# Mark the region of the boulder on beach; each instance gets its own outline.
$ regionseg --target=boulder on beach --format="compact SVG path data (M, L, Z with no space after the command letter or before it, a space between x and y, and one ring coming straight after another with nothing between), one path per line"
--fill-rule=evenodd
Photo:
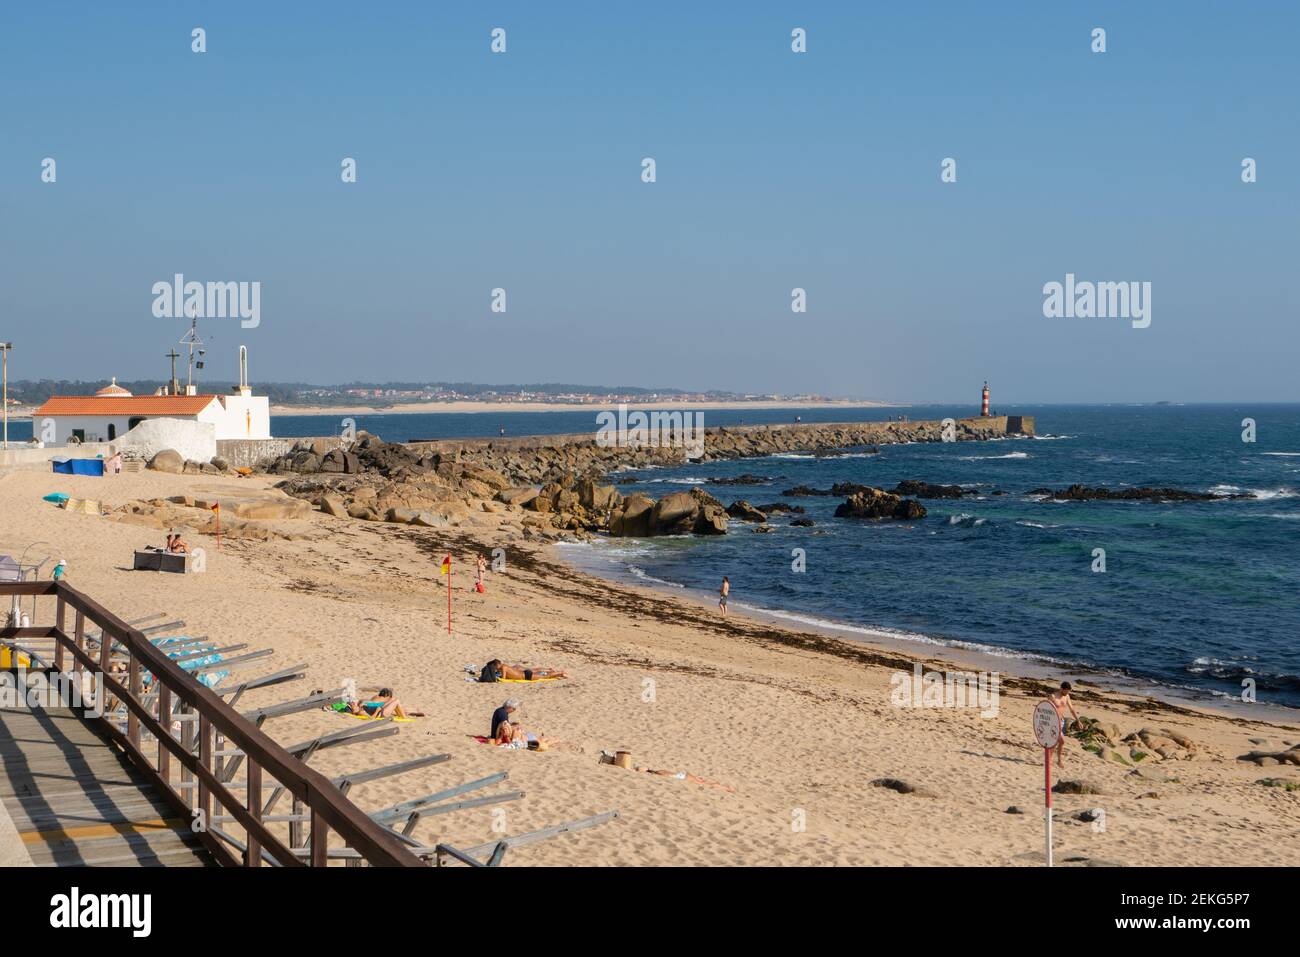
M337 495L326 495L322 497L320 504L320 510L325 513L335 517L348 517L347 508L342 497Z
M622 501L621 506L610 515L609 532L610 536L633 537L645 537L651 534L651 519L656 504L654 499L641 493L634 493Z
M1250 762L1260 766L1294 765L1300 767L1300 744L1288 750L1271 752L1263 751L1252 751L1237 758L1237 760Z
M603 513L616 505L621 498L620 494L614 486L598 483L593 480L587 479L578 482L577 487L578 502L585 508L599 513Z
M1081 780L1061 780L1052 786L1053 793L1066 794L1099 795L1105 793L1104 789L1099 785L1092 782Z
M174 474L180 474L184 471L185 460L178 452L172 449L164 449L155 454L149 461L147 467L152 470Z
M659 500L654 509L653 516L653 524L656 534L672 534L677 531L690 531L699 508L699 503L690 493L685 491L671 493Z
M538 489L528 486L510 488L499 491L495 496L496 500L508 505L525 506L538 496Z
M360 471L360 465L357 456L353 453L340 448L329 450L321 459L319 468L322 472L354 474Z

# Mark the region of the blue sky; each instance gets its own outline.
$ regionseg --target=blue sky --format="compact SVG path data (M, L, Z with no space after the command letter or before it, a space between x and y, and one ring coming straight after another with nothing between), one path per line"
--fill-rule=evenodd
M250 346L253 378L339 382L355 379L581 382L839 394L906 401L969 399L988 377L1002 402L1296 400L1299 295L1294 282L1300 195L1292 168L1300 159L1299 7L1280 3L520 3L50 3L0 6L0 338L14 339L13 377L162 377L182 323L153 317L151 285L181 271L188 279L261 281L262 325L243 331L231 319L205 322L212 377L234 378L238 344ZM1043 285L1070 272L1083 280L1152 282L1152 324L1043 318ZM507 54L489 52L491 28L507 29ZM808 30L808 53L790 52L791 28ZM489 312L491 288L507 289L508 312ZM358 183L340 182L342 157L357 159ZM791 313L790 290L807 289L808 313ZM940 183L939 162L956 158L958 182ZM1240 162L1255 157L1260 181L1242 184ZM190 52L193 27L206 28L208 53ZM1107 29L1107 53L1090 52L1092 28ZM57 160L57 183L40 182L42 158ZM644 156L656 158L658 182L640 182Z

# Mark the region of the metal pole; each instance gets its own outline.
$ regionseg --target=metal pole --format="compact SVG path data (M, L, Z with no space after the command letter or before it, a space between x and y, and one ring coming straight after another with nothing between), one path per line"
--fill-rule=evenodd
M1052 826L1051 771L1051 749L1045 747L1044 752L1045 774L1045 823L1046 845L1046 866L1053 867Z
M5 343L0 348L0 352L3 356L3 442L3 447L6 451L8 447L8 439L7 435L8 427L7 377L7 354L10 348L10 343Z

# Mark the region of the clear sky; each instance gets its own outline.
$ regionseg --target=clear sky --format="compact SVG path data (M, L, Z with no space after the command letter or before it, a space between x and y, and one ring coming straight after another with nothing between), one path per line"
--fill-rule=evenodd
M0 5L0 339L14 339L11 377L162 377L184 322L153 317L151 285L179 273L198 281L261 281L261 326L242 331L232 319L206 321L212 378L234 378L238 344L250 346L253 380L559 381L836 394L907 401L970 400L987 377L999 402L1297 400L1297 235L1300 230L1300 4L1276 2L771 3L627 2L85 3ZM1121 319L1045 319L1042 286L1069 274L1091 281L1150 281L1153 322L1142 330ZM791 288L807 289L808 312L791 313ZM489 311L492 288L507 289L507 313ZM808 53L790 51L792 28L806 28ZM492 28L507 30L507 53L489 51ZM1258 161L1258 183L1241 182L1242 158ZM957 183L939 181L944 157L957 159ZM342 158L356 158L358 182L341 182ZM642 157L656 159L657 183L641 182ZM191 52L192 28L207 30L207 53ZM43 158L57 160L57 183L41 182ZM1092 53L1092 28L1105 27L1107 52Z

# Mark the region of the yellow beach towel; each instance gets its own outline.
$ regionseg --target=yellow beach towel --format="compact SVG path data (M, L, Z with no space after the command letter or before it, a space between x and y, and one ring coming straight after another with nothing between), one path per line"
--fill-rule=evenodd
M21 651L17 652L17 663L15 666L15 650L7 646L2 646L0 649L0 668L7 669L16 667L27 668L31 668L31 662L30 657Z

